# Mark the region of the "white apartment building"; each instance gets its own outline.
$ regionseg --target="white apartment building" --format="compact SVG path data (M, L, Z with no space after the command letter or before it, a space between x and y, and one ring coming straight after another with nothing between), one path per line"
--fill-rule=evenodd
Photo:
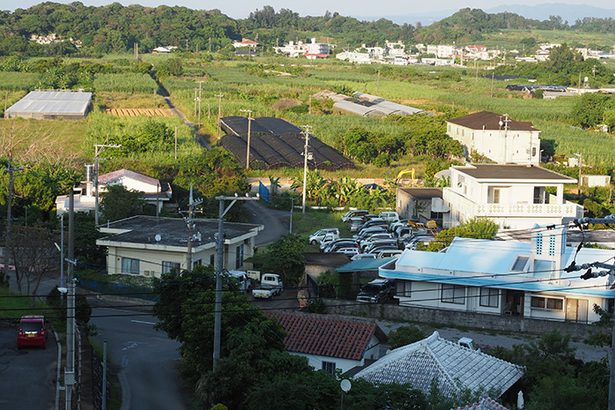
M455 52L456 50L454 45L427 45L426 50L427 54L434 54L438 58L445 58L443 59L451 58L455 56Z
M466 157L469 158L473 150L499 164L524 164L538 165L540 161L540 131L533 127L532 123L513 120L506 115L501 115L491 112L482 111L468 115L451 119L447 123L447 134L452 138L460 142L464 148Z
M490 219L499 225L501 229L530 229L536 224L546 225L559 224L565 219L583 217L583 206L563 199L564 184L576 183L577 180L546 169L534 166L475 164L450 168L450 187L443 188L443 202L451 211L443 215L443 226L447 228L458 225L476 217ZM555 195L548 193L549 188L555 190Z

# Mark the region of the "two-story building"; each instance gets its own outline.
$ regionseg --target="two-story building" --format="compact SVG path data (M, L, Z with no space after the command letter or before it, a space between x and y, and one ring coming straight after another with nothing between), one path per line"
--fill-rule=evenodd
M126 274L159 277L164 273L187 268L189 259L194 267L202 264L214 266L216 255L216 242L214 236L217 232L218 220L212 219L195 219L191 236L184 219L175 218L161 218L149 216L136 216L99 226L100 231L108 235L96 241L97 245L107 248L107 274ZM264 226L249 224L224 222L224 256L223 267L230 270L252 268L244 261L254 254L255 238ZM187 245L191 238L191 247Z
M406 250L399 258L380 267L378 276L389 279L395 279L397 284L396 296L401 306L413 306L426 308L528 318L592 323L601 319L594 309L594 304L605 310L610 310L615 294L614 285L615 277L611 275L584 280L579 277L586 272L565 272L574 260L577 265L596 262L603 262L613 256L613 250L582 248L576 253L577 246L567 246L567 228L549 229L545 227L536 227L532 232L530 241L503 241L457 238L443 252L431 252Z
M452 138L460 142L464 148L466 157L470 157L473 151L480 154L497 163L506 164L529 164L536 165L540 163L540 131L533 127L532 123L512 120L506 115L501 115L491 112L482 111L468 115L451 119L447 123L447 134Z
M564 184L577 183L576 179L536 166L472 164L472 165L450 167L450 186L443 189L442 197L445 205L451 211L443 215L443 226L447 228L458 225L476 217L490 219L499 225L501 229L526 229L538 224L542 225L557 224L568 218L583 217L583 206L564 200Z

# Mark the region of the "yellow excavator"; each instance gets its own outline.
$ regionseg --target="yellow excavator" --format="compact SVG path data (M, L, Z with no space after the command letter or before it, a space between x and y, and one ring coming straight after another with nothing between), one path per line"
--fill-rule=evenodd
M415 169L413 168L411 169L407 169L403 170L398 173L396 178L395 181L396 184L400 184L400 182L404 179L404 175L409 174L413 183L414 183L415 179Z

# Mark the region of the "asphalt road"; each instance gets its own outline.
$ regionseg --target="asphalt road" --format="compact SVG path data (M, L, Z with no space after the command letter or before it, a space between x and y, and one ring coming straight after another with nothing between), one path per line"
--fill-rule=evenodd
M55 396L55 376L57 349L53 334L49 335L46 349L30 348L18 350L16 346L16 327L0 324L0 409L25 410L49 409L53 408Z
M255 241L257 246L262 246L270 244L289 232L289 217L290 213L287 211L269 209L258 201L246 201L245 206L249 214L250 219L250 223L259 224L264 225L264 230L257 236Z
M101 343L106 339L110 358L113 365L119 367L119 378L122 388L122 409L138 410L163 409L184 409L188 405L184 402L181 390L180 377L177 370L179 358L179 343L168 338L165 333L154 330L155 317L150 315L141 316L111 317L93 317L100 315L128 315L136 311L123 310L99 307L93 308L91 322L97 326L98 333L96 337Z

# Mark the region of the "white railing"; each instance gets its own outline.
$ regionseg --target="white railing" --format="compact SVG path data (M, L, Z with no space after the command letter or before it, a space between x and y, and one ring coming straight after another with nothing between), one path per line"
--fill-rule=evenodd
M445 189L443 197L450 204L451 210L457 211L461 214L470 217L474 216L479 217L569 217L583 217L583 207L575 203L568 201L563 204L541 204L525 203L503 204L478 204L449 189Z

